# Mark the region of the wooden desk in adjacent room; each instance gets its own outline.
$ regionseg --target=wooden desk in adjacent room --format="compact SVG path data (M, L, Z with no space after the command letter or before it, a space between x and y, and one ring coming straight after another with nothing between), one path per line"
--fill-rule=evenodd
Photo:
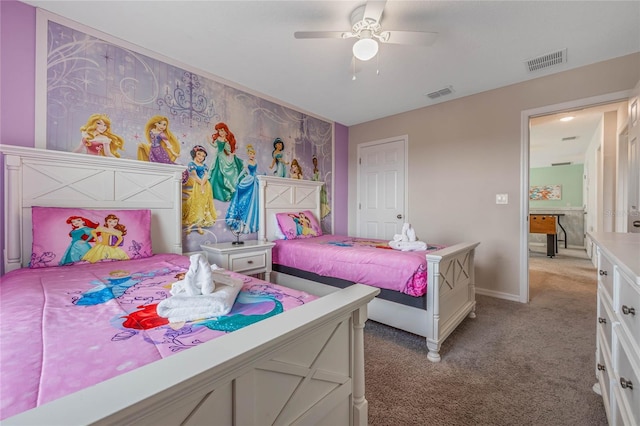
M558 242L563 240L564 244L564 248L566 249L568 244L567 242L568 240L567 233L561 222L561 217L566 215L563 213L555 213L537 212L532 214L539 216L554 216L557 218L556 221L557 226L556 230L557 232L557 236L555 241L556 253L558 252ZM562 235L563 239L559 239Z
M556 253L557 233L557 215L530 214L530 228L529 233L541 233L547 235L547 256L554 257Z

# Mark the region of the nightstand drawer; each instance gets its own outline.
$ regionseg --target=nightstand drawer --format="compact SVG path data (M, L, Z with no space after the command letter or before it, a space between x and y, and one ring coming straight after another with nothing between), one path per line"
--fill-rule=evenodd
M234 255L230 256L230 269L234 271L239 272L248 271L258 269L265 269L267 262L266 253L262 253L246 255Z
M204 244L200 247L207 255L210 263L216 263L219 267L248 275L257 276L266 281L270 281L270 274L272 270L271 260L272 258L272 248L276 244L272 242L253 240L248 240L239 245L232 242L226 242L214 244Z

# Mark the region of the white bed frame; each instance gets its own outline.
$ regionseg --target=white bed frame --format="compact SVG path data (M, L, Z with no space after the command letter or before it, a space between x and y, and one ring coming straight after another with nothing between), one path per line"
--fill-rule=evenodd
M367 424L367 403L364 393L364 354L363 329L367 316L367 304L378 292L366 286L356 285L170 357L153 363L4 420L2 425L132 424L239 425L292 424ZM184 167L4 145L0 146L4 158L5 184L5 232L4 265L6 271L26 266L30 258L31 234L31 205L89 208L151 208L153 221L152 239L154 252L181 253L181 177Z
M475 318L475 295L474 254L479 242L468 242L454 245L427 255L428 279L427 310L407 306L376 297L369 305L369 319L425 337L429 351L427 356L430 361L437 362L441 360L440 349L443 342L466 317ZM259 240L277 240L275 213L309 210L320 218L320 189L323 183L319 182L264 176L259 176L260 186L260 221ZM274 272L270 275L273 282L319 295L323 295L338 291L336 287L299 278L279 272Z

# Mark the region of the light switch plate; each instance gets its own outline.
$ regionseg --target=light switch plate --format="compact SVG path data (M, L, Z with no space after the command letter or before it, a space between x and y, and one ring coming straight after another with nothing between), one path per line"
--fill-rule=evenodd
M508 194L504 193L506 194L496 194L496 204L508 204Z

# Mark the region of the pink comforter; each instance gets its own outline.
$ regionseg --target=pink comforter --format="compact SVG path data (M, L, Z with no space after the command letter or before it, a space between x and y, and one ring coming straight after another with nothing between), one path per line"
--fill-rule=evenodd
M169 290L177 274L189 269L189 257L175 255L157 255L150 258L127 261L57 267L30 270L26 268L8 273L0 278L0 375L0 420L168 356L310 301L317 297L238 274L231 273L245 282L232 311L227 316L171 325L156 313L155 307L161 300L170 296Z
M314 273L318 275L338 278L354 282L397 291L414 296L423 296L427 290L427 271L426 254L445 247L429 245L426 251L403 252L389 248L388 241L367 239L335 235L324 235L319 237L289 240L277 240L273 252L273 263Z

